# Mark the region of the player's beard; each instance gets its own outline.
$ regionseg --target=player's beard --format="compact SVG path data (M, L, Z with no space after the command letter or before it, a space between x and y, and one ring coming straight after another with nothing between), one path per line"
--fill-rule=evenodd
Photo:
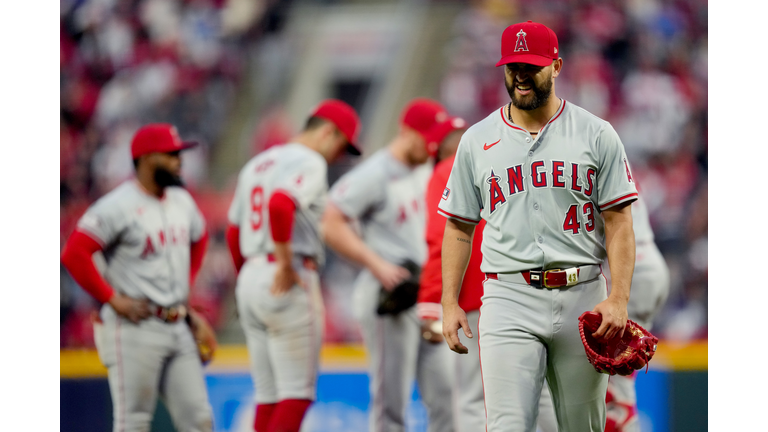
M183 188L184 184L181 177L161 167L157 167L154 172L154 179L156 183L159 187L163 189L170 186L179 186Z
M548 78L544 80L544 84L540 87L531 79L529 81L531 86L532 94L525 97L526 101L515 92L515 81L513 77L511 86L505 78L505 85L512 102L512 103L516 108L527 111L534 110L546 104L552 92L553 84L551 73Z

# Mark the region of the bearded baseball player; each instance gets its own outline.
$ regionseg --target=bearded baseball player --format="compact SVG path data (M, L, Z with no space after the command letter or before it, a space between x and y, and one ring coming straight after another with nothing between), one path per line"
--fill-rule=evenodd
M100 359L107 368L113 407L114 431L149 431L159 392L162 396L178 431L212 431L212 411L209 405L201 360L188 319L194 327L204 320L187 306L190 288L202 263L207 244L205 222L192 197L182 186L180 151L192 147L196 143L182 142L175 128L168 124L151 124L142 127L135 135L130 146L137 177L125 182L93 204L80 220L76 230L68 240L62 254L62 262L79 284L103 305L98 322L94 323L95 341ZM94 265L92 254L102 251L107 263L103 277Z
M629 318L647 330L651 330L654 319L666 301L669 293L670 283L669 269L661 253L655 243L646 204L641 194L633 204L632 213L636 244L636 258L632 282L632 290L627 307ZM606 396L607 412L606 432L640 432L635 385L636 371L630 376L614 375L609 378L607 397ZM609 284L613 281L610 273L606 272Z
M596 373L586 356L578 330L578 317L587 310L602 314L602 323L593 336L604 341L622 335L627 319L627 304L635 259L635 247L630 204L636 199L637 193L621 141L610 124L555 96L555 81L563 69L555 32L541 24L530 21L509 26L501 38L501 59L496 66L504 66L505 84L512 101L476 124L463 135L438 212L447 218L442 249L443 305L443 333L451 349L461 354L469 351L457 336L460 327L467 337L473 337L466 315L458 302L463 273L470 257L473 231L481 219L487 221L483 233L481 270L486 274L478 327L479 347L486 406L488 431L535 431L539 400L545 379L552 395L559 431L602 431L606 422L605 401L608 376ZM613 271L614 283L609 297L600 267L606 256Z
M418 98L411 101L402 112L399 133L386 148L380 150L342 177L331 189L330 202L323 217L323 231L328 245L341 255L364 267L356 280L353 303L354 313L360 325L368 354L371 398L370 432L405 431L405 408L410 398L415 376L429 417L429 432L449 432L454 430L451 409L451 378L448 367L450 353L439 345L422 338L421 325L416 315L415 294L411 306L395 314L379 312L379 298L389 292L394 292L400 283L413 276L403 267L408 260L420 267L426 259L424 192L430 169L425 164L438 147L438 125L448 117L443 107L433 100ZM362 236L356 233L350 223L358 219L362 226Z
M252 158L241 170L228 217L230 223L227 238L238 274L236 296L239 315L246 338L255 390L256 408L254 430L258 432L298 432L304 415L316 396L316 384L324 319L324 308L321 295L318 270L324 259L324 250L319 227L327 196L327 165L345 150L358 156L360 152L355 145L360 129L360 121L354 109L340 100L330 99L319 104L311 114L302 132L287 144L271 148Z
M442 317L442 309L440 302L442 288L441 265L441 251L446 219L437 212L453 165L456 151L462 135L466 129L466 122L460 118L452 118L441 124L447 135L440 144L434 171L428 183L426 195L427 217L426 239L428 250L428 258L422 271L418 296L417 313L423 324L423 337L436 342L443 342L441 321ZM473 346L472 341L460 332L459 339L470 352L468 356L452 356L451 368L454 379L454 411L457 432L468 432L485 430L486 419L479 354ZM482 293L482 282L485 277L480 268L482 257L481 246L483 229L486 221L482 220L478 224L472 242L472 249L467 268L465 272L458 301L460 306L466 313L470 328L477 329ZM547 386L543 386L539 407L538 427L541 432L557 432L557 424L551 399Z

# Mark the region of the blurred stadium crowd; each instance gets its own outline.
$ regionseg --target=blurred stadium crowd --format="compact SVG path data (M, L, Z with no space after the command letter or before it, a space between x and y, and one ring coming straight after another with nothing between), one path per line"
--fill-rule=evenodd
M707 337L707 123L707 2L703 0L631 0L627 1L561 0L526 2L510 0L454 1L462 8L452 25L450 42L443 49L447 67L440 69L439 94L433 95L451 112L473 123L508 101L500 72L494 68L504 27L523 18L548 24L558 35L565 69L556 82L558 95L613 123L624 143L640 190L648 203L657 242L670 267L672 279L670 297L653 330L664 339L685 340ZM246 79L246 54L270 35L278 37L293 2L237 0L61 0L60 133L61 246L89 204L133 174L128 150L132 134L140 124L162 121L175 124L184 139L195 139L204 144L184 157L183 177L206 217L212 241L194 292L193 303L203 306L209 319L221 329L234 318L224 305L231 301L235 274L225 245L226 213L233 188L215 189L209 180L209 155L225 134L237 91ZM61 347L93 346L89 315L98 305L61 269ZM256 150L289 138L302 125L291 125L283 116L265 114L255 131L252 146ZM348 314L327 313L326 342L358 342L360 336ZM329 293L334 287L325 287L328 311L343 309ZM315 1L323 4L345 2Z

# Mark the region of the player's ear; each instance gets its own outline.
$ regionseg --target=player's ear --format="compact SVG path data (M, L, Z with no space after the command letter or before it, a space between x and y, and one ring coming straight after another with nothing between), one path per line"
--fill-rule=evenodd
M562 66L563 62L562 58L558 58L557 60L553 61L553 78L558 76L562 69Z

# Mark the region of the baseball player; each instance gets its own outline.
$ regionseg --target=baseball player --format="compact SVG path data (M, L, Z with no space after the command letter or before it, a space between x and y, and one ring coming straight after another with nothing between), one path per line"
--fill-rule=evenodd
M341 255L364 267L356 280L353 302L354 314L360 324L369 359L370 390L372 402L370 420L370 432L405 431L405 408L409 400L415 376L429 417L429 432L449 432L454 430L451 409L451 378L448 367L450 353L439 344L432 343L422 338L421 326L414 305L399 314L377 315L377 304L381 289L392 290L410 274L402 265L407 259L419 266L426 260L424 194L430 167L424 165L437 150L437 126L448 117L442 105L428 99L417 98L411 101L402 112L399 133L386 148L380 150L339 179L330 191L330 202L323 217L323 230L328 245ZM356 234L350 223L359 219L363 235Z
M426 195L427 220L426 239L428 250L428 257L421 274L417 308L417 314L422 321L423 337L436 342L443 342L441 321L442 317L442 309L440 303L442 285L441 268L441 252L443 236L446 220L437 210L448 180L460 138L466 129L466 122L460 118L451 118L441 125L447 135L442 141L439 147L435 169L428 183ZM472 347L471 341L460 332L459 338L472 354L465 356L452 356L451 370L454 377L454 408L457 432L484 431L486 422L479 354ZM482 283L485 276L479 267L482 260L481 243L485 221L481 220L473 236L471 256L464 276L458 301L460 306L466 313L470 328L477 328L482 294ZM548 389L544 385L539 406L539 417L537 422L540 432L557 432L557 425L554 411Z
M327 165L345 150L356 155L361 154L355 145L360 127L360 121L354 109L342 101L331 99L321 102L311 114L302 132L289 143L263 151L245 164L240 173L235 193L228 214L230 225L227 238L238 274L236 290L237 307L246 338L255 390L256 409L254 429L259 432L298 432L305 413L316 396L316 383L324 319L324 312L317 268L323 263L324 251L319 229L320 220L327 198Z
M633 205L632 215L636 242L636 259L632 282L632 290L627 307L629 318L650 331L655 317L665 303L669 293L670 283L669 269L661 253L655 243L647 207L640 194ZM636 373L630 376L615 375L610 377L608 383L606 432L640 432L640 427L637 412L637 399L635 389ZM610 273L606 272L609 284L611 283Z
M137 178L128 180L90 206L79 222L76 230L68 240L62 254L62 262L79 284L103 305L100 312L100 322L94 323L95 343L101 360L108 370L108 378L113 404L114 431L149 431L159 392L163 397L178 431L212 431L212 411L208 401L201 360L187 319L203 320L187 306L191 285L202 263L207 244L205 222L192 197L182 186L180 152L196 144L181 141L175 127L168 124L149 124L139 129L133 138L131 148ZM103 277L95 266L91 255L103 251L107 264Z
M578 331L578 316L591 310L602 315L602 323L593 336L604 341L621 335L625 326L635 250L630 203L636 199L637 193L621 141L610 124L555 96L555 81L562 69L555 32L541 24L530 21L509 26L502 34L500 66L504 66L505 84L512 101L468 129L462 138L438 212L447 218L442 250L443 305L443 333L451 349L462 354L469 352L457 337L460 327L468 338L473 336L465 313L457 302L463 275L470 255L474 228L482 218L487 223L483 232L481 270L486 274L478 331L488 431L534 431L540 394L546 378L551 394L560 431L602 431L605 424L606 375L596 373L587 359ZM615 280L609 297L600 266L607 256Z

